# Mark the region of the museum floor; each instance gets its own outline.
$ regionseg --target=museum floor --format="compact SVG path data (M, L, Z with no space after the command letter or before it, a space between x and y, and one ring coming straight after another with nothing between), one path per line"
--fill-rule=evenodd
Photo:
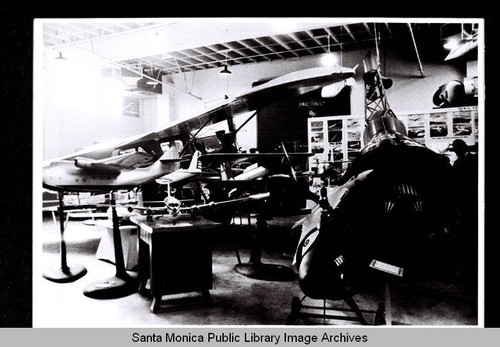
M59 229L50 216L45 216L40 234L34 236L35 243L33 285L33 327L163 327L173 325L285 325L290 314L292 297L302 296L297 280L287 281L267 281L248 278L234 271L233 266L238 263L235 251L235 240L239 240L241 260L248 261L249 253L245 235L238 239L223 233L213 240L213 288L210 292L214 303L209 307L194 299L183 305L162 306L156 314L150 311L151 299L136 293L117 299L93 299L83 295L83 290L89 283L115 275L115 268L113 264L97 259L96 253L102 234L96 227L77 220L69 220L65 233L68 262L86 266L87 274L76 281L69 283L55 283L42 278L44 268L60 266L59 239ZM451 278L411 284L395 283L391 285L391 309L393 325L432 326L454 326L477 325L477 300L458 280ZM290 266L295 245L279 243L285 233L290 233L288 226L294 221L281 220L273 226L272 221L268 240L263 247L262 262ZM376 310L379 302L384 302L384 283L374 283L372 290L357 294L354 298L362 310ZM335 324L354 325L359 323L350 321L327 319L306 318L295 321L296 325L325 324ZM344 302L326 302L330 306L346 308ZM375 314L366 313L365 318L370 322L374 321ZM315 306L322 307L323 301L308 301ZM344 311L338 315L348 315Z

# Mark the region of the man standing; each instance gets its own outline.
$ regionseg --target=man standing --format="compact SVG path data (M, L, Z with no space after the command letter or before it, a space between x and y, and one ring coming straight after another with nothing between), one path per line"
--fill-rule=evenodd
M453 164L453 176L455 191L455 200L457 204L457 225L460 248L462 253L460 257L463 261L462 266L462 272L465 288L472 289L477 289L477 268L478 246L478 158L477 154L471 153L468 146L463 140L458 139L453 141L451 151L456 152L457 158Z

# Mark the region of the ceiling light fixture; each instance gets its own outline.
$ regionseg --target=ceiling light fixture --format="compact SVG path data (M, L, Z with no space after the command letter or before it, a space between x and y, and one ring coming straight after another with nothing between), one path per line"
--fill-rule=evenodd
M333 66L337 64L338 63L338 59L330 50L330 35L328 35L328 51L321 59L321 61L322 65L327 66Z
M220 74L229 76L230 75L233 73L228 69L227 61L228 63L228 53L226 50L226 62L223 70L220 71Z
M62 54L62 53L60 50L59 55L54 59L59 60L66 60L66 59Z
M227 65L226 65L223 70L220 71L220 74L229 75L230 75L233 73L229 70L228 69Z

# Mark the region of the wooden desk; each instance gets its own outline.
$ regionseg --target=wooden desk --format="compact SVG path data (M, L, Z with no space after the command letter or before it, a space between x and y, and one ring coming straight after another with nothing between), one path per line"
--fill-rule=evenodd
M212 289L212 247L210 230L218 229L222 225L199 217L194 219L180 219L175 222L158 219L148 222L145 216L132 216L129 220L138 225L139 243L139 292L143 295L152 297L151 311L157 312L163 295L193 292L202 292L204 300L211 302L209 289ZM149 289L147 285L149 279Z

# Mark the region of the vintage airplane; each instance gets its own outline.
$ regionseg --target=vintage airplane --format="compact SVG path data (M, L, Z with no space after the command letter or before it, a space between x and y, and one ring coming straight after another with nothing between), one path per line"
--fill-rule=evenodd
M181 158L173 158L162 152L161 144L169 141L179 139L184 142L184 149L189 148L188 143L194 143L197 135L206 125L227 121L230 131L229 136L233 136L246 122L238 129L234 128L233 117L246 112L255 111L249 118L253 117L261 110L272 103L301 95L342 81L354 75L355 69L336 66L337 67L318 67L293 72L270 80L253 88L249 92L239 95L220 106L189 119L180 121L158 131L137 136L116 144L96 149L91 148L53 161L43 168L43 186L49 189L59 191L106 191L136 187L153 181L180 168Z
M169 194L163 201L164 206L157 207L149 206L128 206L127 208L129 212L138 211L142 214L147 216L148 220L152 220L152 215L158 215L163 216L167 215L171 217L174 224L177 217L184 215L190 218L196 217L198 213L208 210L212 212L219 209L225 212L240 208L253 202L265 201L269 197L270 193L266 193L254 194L239 198L222 201L214 201L204 204L195 204L188 206L183 206L182 201Z
M298 224L302 229L295 256L295 263L299 272L299 283L304 295L314 299L344 300L356 314L362 324L367 323L351 296L386 276L396 278L415 279L439 268L440 264L435 262L431 250L431 245L436 236L443 233L450 214L449 160L408 137L403 123L397 118L388 105L380 71L376 69L374 85L367 85L367 90L378 89L378 108L367 114L363 148L347 169L337 187L322 190L322 200L318 207ZM300 300L295 297L292 306L292 316L297 314L300 309ZM372 98L365 103L373 102Z

